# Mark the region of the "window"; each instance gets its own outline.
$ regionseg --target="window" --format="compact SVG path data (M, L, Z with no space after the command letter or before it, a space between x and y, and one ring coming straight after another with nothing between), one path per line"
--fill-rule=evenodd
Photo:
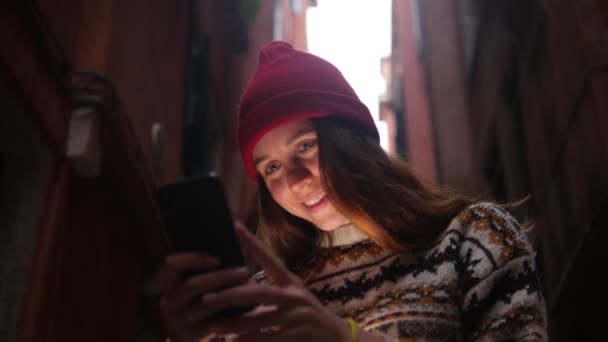
M299 14L302 10L302 0L290 0L290 5L291 9L295 14Z
M412 16L413 30L415 39L417 55L420 61L422 60L424 49L423 33L422 28L420 7L419 0L412 0Z
M190 177L205 173L214 168L218 146L218 128L217 116L210 112L211 100L209 82L209 45L208 38L199 28L198 15L193 15L190 20L190 36L187 59L187 76L185 88L185 110L184 115L182 171L185 177Z
M284 27L283 18L283 14L282 10L281 1L280 0L276 0L275 2L274 9L273 18L274 16L273 36L273 40L284 40L283 25Z
M17 335L32 263L35 253L34 247L40 225L46 210L46 201L55 165L54 155L42 139L42 134L18 101L18 97L0 80L0 216L1 220L0 229L2 236L0 240L0 341L17 341Z

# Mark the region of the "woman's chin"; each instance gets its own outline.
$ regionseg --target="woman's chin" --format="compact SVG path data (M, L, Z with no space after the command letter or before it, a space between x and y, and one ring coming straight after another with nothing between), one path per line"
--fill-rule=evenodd
M350 223L351 222L345 219L339 219L341 220L336 220L327 222L323 222L315 225L318 229L324 231L328 232L340 227L341 227Z

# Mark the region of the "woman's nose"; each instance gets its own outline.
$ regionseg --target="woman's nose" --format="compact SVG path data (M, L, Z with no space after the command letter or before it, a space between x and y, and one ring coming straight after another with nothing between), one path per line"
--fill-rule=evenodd
M287 175L287 182L289 186L292 191L300 191L312 181L313 173L304 165L298 161L294 161L288 166Z

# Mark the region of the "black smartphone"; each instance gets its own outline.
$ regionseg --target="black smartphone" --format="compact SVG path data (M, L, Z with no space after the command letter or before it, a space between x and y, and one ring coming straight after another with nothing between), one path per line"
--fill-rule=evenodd
M234 223L224 192L222 183L217 176L210 174L179 181L161 186L157 192L157 197L164 221L165 226L170 245L173 252L198 252L208 255L218 257L221 261L221 268L244 266L248 267L252 275L254 271L252 263L247 260L235 232ZM211 318L216 318L245 313L254 307L234 307L216 314ZM182 276L187 277L199 274L202 270L190 270Z

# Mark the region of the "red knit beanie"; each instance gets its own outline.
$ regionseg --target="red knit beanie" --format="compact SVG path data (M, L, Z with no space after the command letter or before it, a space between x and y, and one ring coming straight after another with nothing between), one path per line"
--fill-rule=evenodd
M271 130L283 124L297 120L328 116L339 116L352 125L370 133L379 140L378 132L368 108L360 100L338 69L328 62L314 55L294 49L288 42L276 41L267 44L260 51L258 69L251 79L239 104L238 142L241 156L251 178L258 180L258 174L253 164L253 150L261 138Z

